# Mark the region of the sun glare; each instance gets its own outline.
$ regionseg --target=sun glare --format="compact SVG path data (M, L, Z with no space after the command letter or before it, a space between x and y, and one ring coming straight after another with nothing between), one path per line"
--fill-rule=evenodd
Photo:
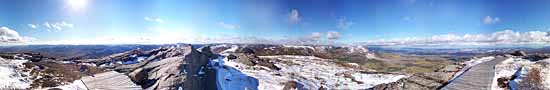
M66 1L68 5L68 7L69 5L71 9L75 10L79 10L85 8L87 6L88 0L68 0Z

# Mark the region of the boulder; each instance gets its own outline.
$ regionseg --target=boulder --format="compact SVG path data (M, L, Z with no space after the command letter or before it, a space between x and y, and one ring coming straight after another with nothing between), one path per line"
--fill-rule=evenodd
M260 58L253 54L249 54L235 53L237 54L233 54L238 58L234 60L238 61L237 62L251 66L253 66L257 65L262 66L275 70L280 70L280 68L274 65L275 64L271 62L271 59L264 59Z
M202 79L198 72L205 68L211 57L213 55L211 52L202 50L200 50L204 52L200 52L194 49L191 45L183 46L169 48L157 49L159 51L151 51L157 54L151 54L152 56L147 59L144 63L139 63L143 65L136 65L137 68L128 74L132 80L138 84L142 85L142 87L148 90L165 90L167 89L172 90L176 89L195 90L199 90L204 89L205 85L203 85L204 80Z
M527 56L527 54L523 51L513 51L515 52L511 53L511 55L516 56Z
M237 56L233 55L234 54L230 54L226 57L230 60L237 59Z
M288 81L284 83L284 85L283 90L309 90L303 86L305 85L302 85L302 84L295 81Z
M526 59L532 61L537 61L549 58L549 56L541 54L534 54L536 55L532 55L524 56L523 59Z

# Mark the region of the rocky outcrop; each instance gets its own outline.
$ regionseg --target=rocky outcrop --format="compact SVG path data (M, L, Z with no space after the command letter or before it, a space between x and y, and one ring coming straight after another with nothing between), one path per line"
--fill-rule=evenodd
M140 85L144 88L150 90L163 90L168 89L172 90L176 89L195 90L200 90L206 86L202 84L205 82L202 78L205 68L211 57L216 55L210 52L208 47L202 48L201 52L196 50L191 46L186 44L186 46L182 46L167 48L161 48L148 52L152 55L143 62L133 65L125 65L117 67L119 71L120 70L131 70L128 74L131 79L135 82Z
M521 58L526 59L532 61L537 61L545 59L550 58L550 56L542 54L535 54L531 55L524 56Z
M368 54L369 54L368 49L362 46L325 46L319 45L315 46L305 45L301 46L283 45L263 45L260 44L256 45L246 45L236 50L236 53L254 54L259 56L280 55L289 55L310 56L314 56L323 58L328 59L334 59L343 56L355 56L353 55L364 56Z
M444 85L452 78L454 74L460 70L461 66L457 65L449 65L445 67L438 70L434 72L426 73L421 73L415 74L407 78L404 78L399 80L395 82L384 84L377 85L369 89L370 90L433 90L441 88Z
M287 81L289 82L285 82L283 90L307 90L309 89L303 87L305 86L295 81Z
M253 66L257 65L262 66L275 70L280 70L280 68L274 65L274 64L271 59L263 59L258 57L254 54L234 53L236 54L232 54L229 56L233 56L237 57L233 60L237 60L235 61L246 65Z
M528 56L526 55L528 54L523 51L513 51L515 52L511 53L511 55L516 56Z

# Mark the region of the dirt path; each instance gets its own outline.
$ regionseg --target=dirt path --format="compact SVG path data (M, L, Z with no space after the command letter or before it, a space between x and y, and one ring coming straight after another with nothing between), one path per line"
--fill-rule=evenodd
M494 59L474 66L468 70L463 74L460 76L455 80L443 88L441 89L444 90L490 90L491 88L492 81L495 75L494 74L495 71L494 66L499 63L505 60L507 58L502 57L498 57Z

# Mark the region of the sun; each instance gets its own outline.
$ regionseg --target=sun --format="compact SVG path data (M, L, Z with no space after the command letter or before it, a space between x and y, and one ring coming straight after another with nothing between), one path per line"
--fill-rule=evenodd
M88 3L88 0L66 0L67 5L72 9L74 10L78 10L82 9L86 7Z

